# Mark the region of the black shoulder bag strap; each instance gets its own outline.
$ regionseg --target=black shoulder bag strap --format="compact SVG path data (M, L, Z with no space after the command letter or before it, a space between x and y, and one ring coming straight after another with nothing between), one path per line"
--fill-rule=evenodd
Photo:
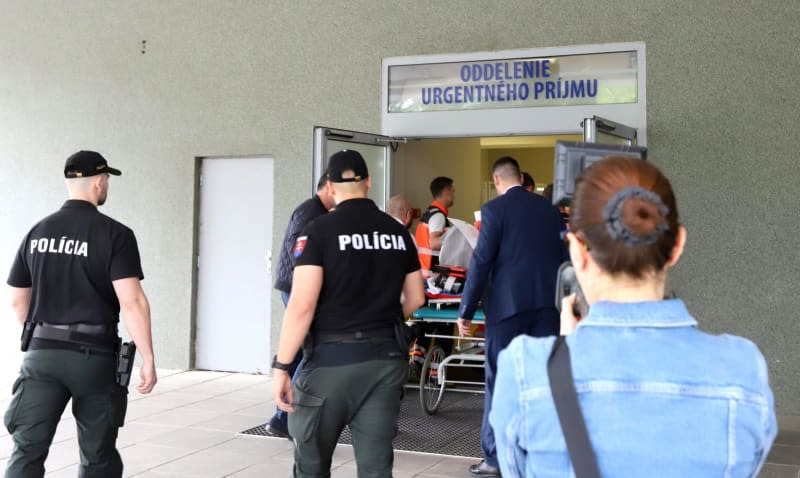
M564 336L558 336L553 346L547 365L548 376L552 394L561 427L574 470L576 478L600 478L599 470L594 452L589 439L587 430L579 404L572 373L569 350Z

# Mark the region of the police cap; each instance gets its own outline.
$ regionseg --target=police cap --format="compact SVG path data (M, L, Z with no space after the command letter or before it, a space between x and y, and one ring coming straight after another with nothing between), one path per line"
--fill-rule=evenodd
M336 183L351 182L358 182L364 180L369 176L367 166L365 161L361 154L353 150L342 150L332 155L329 160L327 177L329 181ZM353 171L355 177L343 178L342 175L347 170Z
M65 178L74 178L87 177L105 173L118 176L121 175L121 171L110 167L106 159L99 153L92 151L79 151L67 158L64 169L64 174Z

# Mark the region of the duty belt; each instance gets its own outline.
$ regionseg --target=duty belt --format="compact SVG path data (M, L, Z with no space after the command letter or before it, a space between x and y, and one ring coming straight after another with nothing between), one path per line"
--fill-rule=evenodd
M85 324L71 324L67 325L57 324L38 323L34 329L32 337L35 339L40 339L51 340L92 347L99 347L105 349L112 350L116 348L118 340L116 326Z
M408 356L407 351L400 351L394 338L375 338L357 342L326 343L315 347L312 355L303 366L310 369L319 367L340 366L375 360L407 360Z
M339 333L314 332L315 343L318 344L338 342L357 341L373 338L391 338L395 337L395 332L393 328L388 329L379 329L368 331L359 331Z
M97 324L76 323L72 324L59 324L39 323L38 326L65 330L92 335L116 335L118 330L117 325Z

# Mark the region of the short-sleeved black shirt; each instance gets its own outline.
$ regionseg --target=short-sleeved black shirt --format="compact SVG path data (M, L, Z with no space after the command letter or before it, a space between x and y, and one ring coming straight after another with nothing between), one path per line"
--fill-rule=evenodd
M132 277L143 278L137 242L131 229L99 212L93 204L79 200L68 200L59 211L45 218L33 227L24 239L13 263L7 282L12 287L24 288L31 287L31 302L27 320L32 322L58 324L84 323L93 324L112 324L119 321L119 302L111 281Z
M351 199L338 204L334 211L316 219L305 228L295 245L296 266L315 265L323 267L323 283L312 326L315 333L341 333L387 329L403 316L400 298L406 275L420 269L416 250L406 229L393 218L378 209L370 199Z

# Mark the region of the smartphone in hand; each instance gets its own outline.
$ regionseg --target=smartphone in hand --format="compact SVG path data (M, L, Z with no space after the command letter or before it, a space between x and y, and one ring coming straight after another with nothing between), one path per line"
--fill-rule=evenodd
M566 261L559 267L557 279L555 304L560 313L563 298L573 293L576 293L576 302L573 308L573 315L579 319L586 316L589 308L579 284L573 267L570 261Z

